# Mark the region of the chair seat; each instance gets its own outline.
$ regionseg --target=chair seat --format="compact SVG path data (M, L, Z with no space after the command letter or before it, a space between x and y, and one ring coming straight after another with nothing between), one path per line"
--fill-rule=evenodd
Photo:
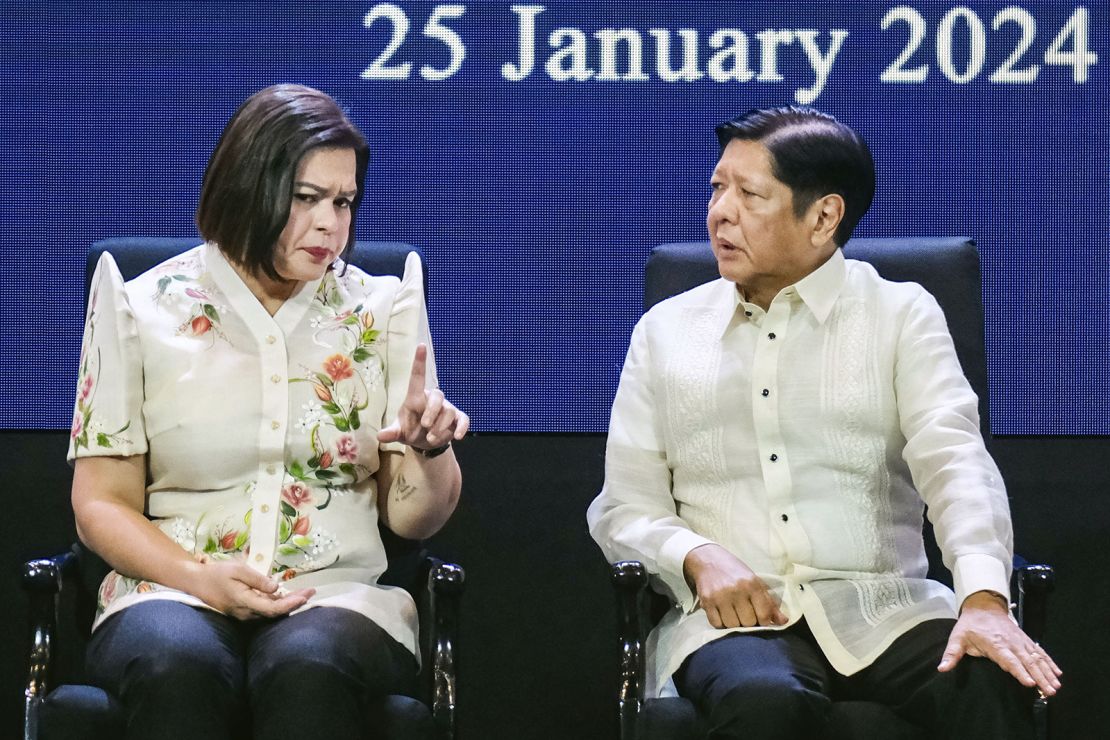
M89 685L62 685L51 691L39 708L39 740L111 740L122 737L125 727L125 717L121 704L104 690Z

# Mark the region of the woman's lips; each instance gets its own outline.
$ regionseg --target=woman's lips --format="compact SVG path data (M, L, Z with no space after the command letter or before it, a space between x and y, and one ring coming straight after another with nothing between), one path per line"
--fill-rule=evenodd
M330 256L330 250L323 247L308 247L303 249L313 257L317 261L322 261Z

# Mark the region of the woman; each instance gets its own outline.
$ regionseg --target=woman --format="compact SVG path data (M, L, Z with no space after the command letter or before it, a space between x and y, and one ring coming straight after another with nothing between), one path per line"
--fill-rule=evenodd
M308 87L279 84L252 95L230 119L206 169L196 221L205 243L124 284L111 255L103 255L92 281L69 458L74 461L73 504L79 537L114 568L102 584L88 659L91 680L121 698L128 716L128 737L230 738L252 729L254 737L362 737L366 706L373 697L403 691L416 676L416 613L408 593L375 583L387 565L377 521L406 538L425 538L440 528L456 507L461 477L450 443L465 436L469 420L436 390L418 256L409 254L403 278L369 276L339 259L351 248L368 156L366 141L329 96Z

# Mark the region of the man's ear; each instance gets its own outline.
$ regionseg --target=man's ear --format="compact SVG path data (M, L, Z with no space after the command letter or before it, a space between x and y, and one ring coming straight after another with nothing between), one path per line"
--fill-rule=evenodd
M834 193L819 198L810 206L810 214L813 219L813 230L811 234L811 240L814 246L821 246L835 239L836 230L844 216L845 205L842 196Z

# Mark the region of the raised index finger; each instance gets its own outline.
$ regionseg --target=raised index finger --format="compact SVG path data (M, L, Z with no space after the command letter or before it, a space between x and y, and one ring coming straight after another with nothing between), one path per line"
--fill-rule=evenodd
M418 396L424 398L427 354L427 347L423 342L417 345L412 366L407 393L408 397Z

